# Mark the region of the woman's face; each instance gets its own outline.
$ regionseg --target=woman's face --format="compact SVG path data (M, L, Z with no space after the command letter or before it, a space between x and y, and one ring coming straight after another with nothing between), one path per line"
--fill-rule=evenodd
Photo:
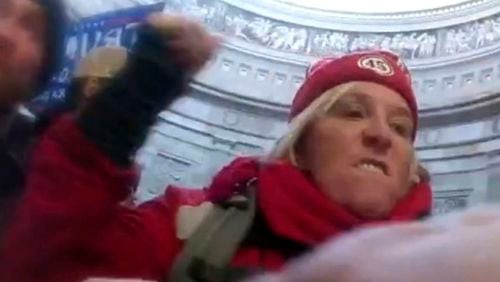
M410 110L405 101L396 91L379 84L368 82L358 82L347 94L342 96L324 116L318 118L306 128L296 147L296 153L299 166L311 173L319 188L327 197L349 208L358 215L368 218L382 218L388 214L399 200L407 193L410 187L411 167L413 160L412 137L414 126Z

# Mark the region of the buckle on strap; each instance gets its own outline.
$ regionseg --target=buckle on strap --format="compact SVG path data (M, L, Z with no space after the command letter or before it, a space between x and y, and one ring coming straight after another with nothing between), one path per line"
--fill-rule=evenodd
M234 193L234 195L228 200L221 204L221 206L225 209L227 209L231 207L234 207L240 210L247 210L250 204L250 200L249 193L255 192L256 191L251 191L249 190L254 189L254 186L257 182L257 177L253 177L245 183L245 187L244 189L240 189Z

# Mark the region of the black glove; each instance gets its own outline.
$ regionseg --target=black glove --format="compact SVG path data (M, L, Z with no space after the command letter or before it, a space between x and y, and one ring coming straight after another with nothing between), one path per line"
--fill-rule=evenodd
M179 67L169 55L169 46L165 36L161 36L151 27L143 25L138 32L138 40L132 50L126 66L122 72L106 87L102 89L82 112L77 116L77 122L87 136L114 161L120 165L126 166L131 164L131 157L144 142L147 136L150 127L155 123L157 115L186 91L190 76L188 72Z

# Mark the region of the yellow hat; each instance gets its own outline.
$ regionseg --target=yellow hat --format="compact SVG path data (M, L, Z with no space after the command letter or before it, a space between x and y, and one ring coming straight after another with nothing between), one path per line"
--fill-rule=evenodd
M127 59L127 49L120 47L99 47L94 49L84 58L80 62L73 75L74 78L92 77L105 78L112 78L124 67Z

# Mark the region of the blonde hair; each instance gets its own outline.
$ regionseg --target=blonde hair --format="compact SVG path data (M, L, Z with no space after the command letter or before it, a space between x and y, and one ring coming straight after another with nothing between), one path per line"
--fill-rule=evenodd
M328 90L323 93L316 99L303 111L291 120L287 133L281 138L280 138L268 157L271 160L289 160L293 165L297 166L297 162L294 149L298 140L302 134L306 126L320 115L326 113L335 103L339 98L346 94L350 93L356 82L354 81L339 85Z

